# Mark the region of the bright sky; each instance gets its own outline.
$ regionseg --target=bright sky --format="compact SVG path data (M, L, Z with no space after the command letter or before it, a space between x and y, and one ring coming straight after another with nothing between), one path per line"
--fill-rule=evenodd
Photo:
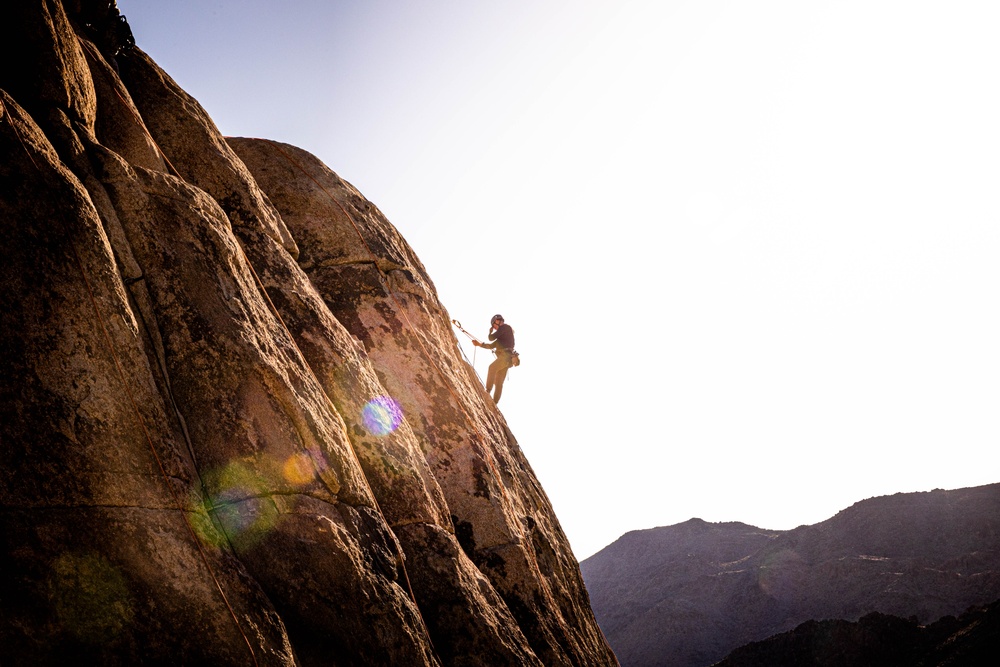
M1000 483L1000 2L983 1L642 0L298 0L118 0L140 46L205 107L225 135L274 138L310 150L372 200L406 237L427 267L450 314L481 337L497 311L514 327L523 365L511 371L500 406L551 500L579 560L588 557L629 530L674 524L695 517L782 529L822 521L855 502L875 495ZM479 352L474 363L482 377L491 357Z

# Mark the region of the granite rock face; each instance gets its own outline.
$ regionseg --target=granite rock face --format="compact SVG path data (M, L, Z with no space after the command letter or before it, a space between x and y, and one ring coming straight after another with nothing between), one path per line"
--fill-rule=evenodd
M595 621L578 567L552 509L507 425L460 355L448 318L425 268L393 226L366 199L314 157L289 145L222 137L206 111L138 48L122 52L107 42L94 1L27 0L6 9L0 32L0 211L5 229L0 298L0 643L11 664L416 665L616 665Z

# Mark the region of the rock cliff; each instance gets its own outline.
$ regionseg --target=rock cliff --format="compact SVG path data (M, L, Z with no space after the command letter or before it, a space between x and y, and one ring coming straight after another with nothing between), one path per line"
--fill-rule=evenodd
M0 298L0 643L4 664L441 665L612 665L617 663L594 620L577 563L548 501L509 428L458 352L457 341L425 267L379 210L320 161L301 149L264 140L224 139L205 110L143 52L124 41L106 1L26 0L5 8L0 35L0 214L5 226Z
M706 667L740 646L787 631L809 620L840 619L853 622L873 611L925 623L1000 599L1000 484L965 489L899 494L861 501L823 522L786 531L765 530L740 523L709 523L696 519L677 525L629 533L581 564L597 617L623 666L669 665L681 667Z

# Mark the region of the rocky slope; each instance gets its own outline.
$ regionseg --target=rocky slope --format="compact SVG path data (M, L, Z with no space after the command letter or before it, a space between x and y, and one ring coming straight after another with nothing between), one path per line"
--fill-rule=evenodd
M739 648L715 667L798 667L802 665L815 665L825 667L856 667L860 665L877 665L881 667L992 667L996 664L1000 642L1000 601L987 606L972 608L958 617L948 616L928 625L919 625L914 618L904 619L874 612L855 622L839 620L809 621L786 633Z
M710 524L697 519L673 526L629 533L581 564L596 616L623 666L668 665L702 667L718 661L735 648L789 630L808 620L839 619L854 621L873 611L927 623L1000 598L1000 484L966 489L894 495L862 501L821 523L788 531L770 531L738 523Z
M544 493L503 418L460 356L448 318L425 268L378 209L313 156L288 145L222 138L207 112L138 48L130 49L105 1L26 0L5 8L0 33L0 217L5 223L4 261L0 266L0 639L3 664L422 665L614 665L616 661L594 620L577 564Z

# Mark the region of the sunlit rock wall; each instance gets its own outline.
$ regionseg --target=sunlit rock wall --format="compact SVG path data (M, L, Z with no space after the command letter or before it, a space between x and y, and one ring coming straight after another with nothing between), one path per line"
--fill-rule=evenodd
M507 425L464 361L427 272L392 225L354 189L304 150L260 140L224 140L206 112L139 49L117 54L101 28L100 1L26 0L5 8L0 30L0 209L5 230L0 293L0 642L4 664L423 665L608 665L616 663L594 620L578 567L553 511Z

